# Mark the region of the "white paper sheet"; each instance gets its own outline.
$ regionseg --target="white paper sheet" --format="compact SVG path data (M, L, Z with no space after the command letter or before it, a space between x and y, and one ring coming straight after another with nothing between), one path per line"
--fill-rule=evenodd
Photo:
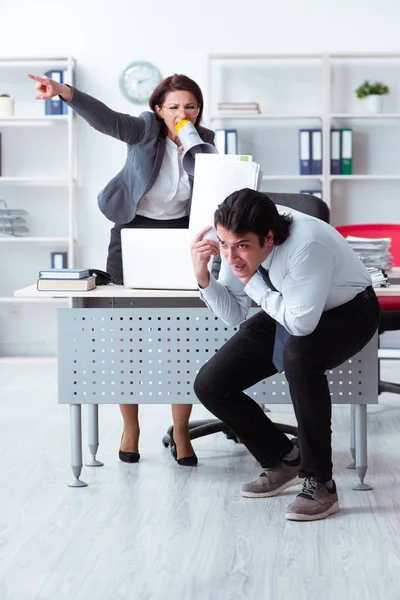
M245 188L258 189L261 178L261 173L259 164L252 161L251 155L245 161L241 155L215 155L197 154L195 162L194 184L189 225L189 231L192 239L204 226L213 225L213 215L218 205L232 192Z

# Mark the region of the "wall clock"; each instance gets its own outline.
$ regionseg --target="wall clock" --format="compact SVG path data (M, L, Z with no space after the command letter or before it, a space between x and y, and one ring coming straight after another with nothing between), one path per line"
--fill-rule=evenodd
M162 81L162 76L157 67L150 63L145 61L134 61L127 66L122 73L119 80L120 89L125 98L131 102L138 104L143 104L147 103L154 89Z

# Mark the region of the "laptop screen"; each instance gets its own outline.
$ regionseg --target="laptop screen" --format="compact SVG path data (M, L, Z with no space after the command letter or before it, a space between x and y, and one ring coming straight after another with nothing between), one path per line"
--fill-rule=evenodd
M198 286L194 276L190 250L191 237L188 229L152 229L126 228L121 230L122 257L124 281L124 286L129 288L146 289L158 289L197 290Z

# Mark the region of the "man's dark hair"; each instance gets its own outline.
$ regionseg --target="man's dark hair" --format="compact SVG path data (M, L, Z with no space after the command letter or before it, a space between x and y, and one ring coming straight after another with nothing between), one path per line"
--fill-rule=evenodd
M214 214L214 226L220 225L233 233L243 234L248 232L256 234L259 238L261 247L264 245L264 239L268 234L270 230L274 233L274 245L280 245L288 238L293 219L291 215L279 214L273 201L264 193L247 188L232 192L218 207Z

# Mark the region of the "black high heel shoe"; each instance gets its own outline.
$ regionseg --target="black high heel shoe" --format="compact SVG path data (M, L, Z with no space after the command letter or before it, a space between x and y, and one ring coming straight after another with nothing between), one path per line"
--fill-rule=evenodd
M197 458L196 454L178 459L177 456L177 448L173 436L173 427L170 433L170 447L172 455L179 465L184 466L193 467L197 466L198 462L198 458Z
M140 454L135 452L127 452L119 450L119 459L124 462L129 463L134 463L139 462L140 458ZM124 436L123 432L121 439L121 445Z

